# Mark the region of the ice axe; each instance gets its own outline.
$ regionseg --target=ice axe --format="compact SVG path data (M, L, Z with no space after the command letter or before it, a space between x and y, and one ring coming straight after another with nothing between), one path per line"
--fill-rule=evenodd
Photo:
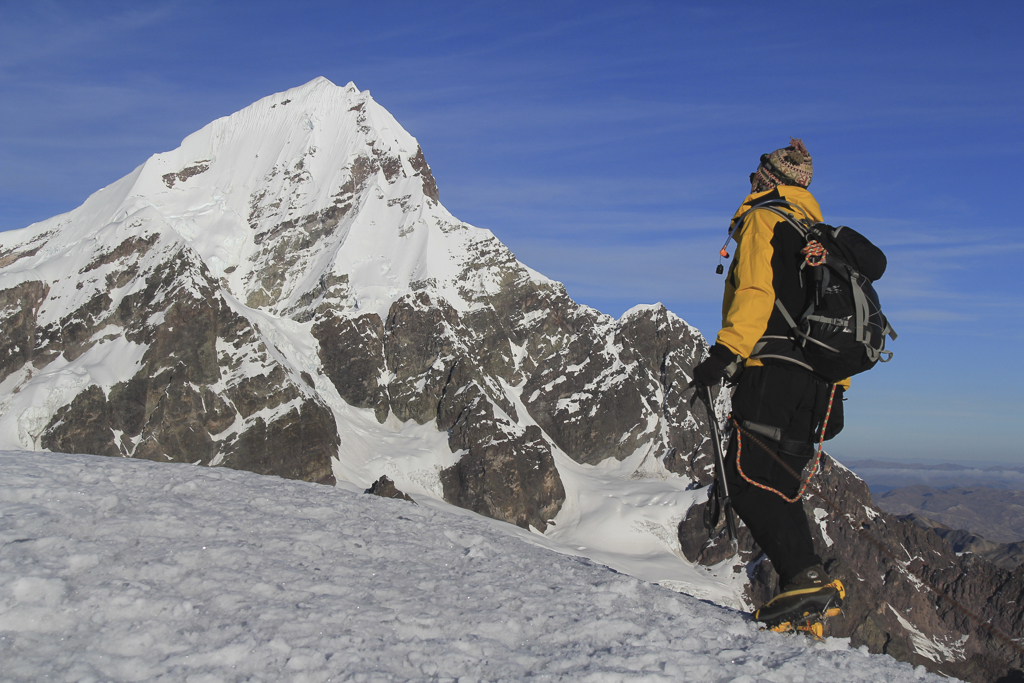
M726 524L731 549L734 555L738 553L738 546L735 519L733 515L731 500L725 473L725 465L718 422L713 407L713 399L710 386L704 385L704 398L712 434L713 445L715 456L715 467L716 475L714 484L716 488L711 493L705 513L705 524L710 532L717 526L719 510L725 514Z

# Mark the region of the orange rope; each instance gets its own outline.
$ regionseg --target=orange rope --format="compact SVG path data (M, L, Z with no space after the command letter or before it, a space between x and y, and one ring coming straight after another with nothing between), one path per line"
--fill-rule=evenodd
M812 266L818 266L824 263L827 255L827 250L817 240L810 240L801 250L801 254L805 255L805 264Z
M823 450L823 443L828 422L832 408L835 393L836 385L832 385L826 416L822 425L818 447L811 470L802 484L796 496L792 498L773 488L755 481L748 477L743 471L741 466L742 434L746 433L752 441L778 459L778 456L749 432L743 429L735 419L730 416L730 421L736 429L737 445L736 463L738 472L744 480L758 488L777 494L788 503L795 503L801 499L818 467Z

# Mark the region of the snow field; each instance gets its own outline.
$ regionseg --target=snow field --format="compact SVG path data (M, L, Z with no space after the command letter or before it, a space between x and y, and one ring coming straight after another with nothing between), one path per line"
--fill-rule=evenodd
M760 632L743 615L615 572L584 559L561 555L520 540L521 530L428 501L418 505L332 488L229 470L97 457L0 451L0 679L4 681L450 681L889 681L940 680L921 669L849 648L844 640L819 642Z

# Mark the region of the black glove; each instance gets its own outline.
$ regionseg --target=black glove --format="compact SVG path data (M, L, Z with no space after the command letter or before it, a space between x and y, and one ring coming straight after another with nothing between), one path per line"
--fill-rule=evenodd
M736 376L743 366L743 359L725 346L717 343L709 348L709 357L696 366L693 371L695 380L704 386L713 386L724 379L728 380Z
M844 388L841 386L836 386L831 411L829 415L829 419L825 429L824 440L830 440L841 432L844 426L844 409L843 405L844 399Z

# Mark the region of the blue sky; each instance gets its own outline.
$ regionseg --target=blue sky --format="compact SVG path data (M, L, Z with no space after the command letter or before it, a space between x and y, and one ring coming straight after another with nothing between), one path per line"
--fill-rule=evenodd
M1018 277L1024 244L1018 201L1024 149L1024 2L900 2L433 2L0 2L0 230L15 229L65 211L207 123L266 96L321 76L369 90L420 142L437 179L443 204L460 219L490 229L528 265L564 283L574 299L616 316L635 304L660 301L712 338L718 331L723 281L713 272L728 220L746 193L758 156L801 136L814 158L813 191L830 223L852 225L887 251L890 269L877 286L899 337L893 362L857 378L847 404L847 428L830 449L838 457L982 463L1023 461L1020 343L1024 338L1024 290Z

